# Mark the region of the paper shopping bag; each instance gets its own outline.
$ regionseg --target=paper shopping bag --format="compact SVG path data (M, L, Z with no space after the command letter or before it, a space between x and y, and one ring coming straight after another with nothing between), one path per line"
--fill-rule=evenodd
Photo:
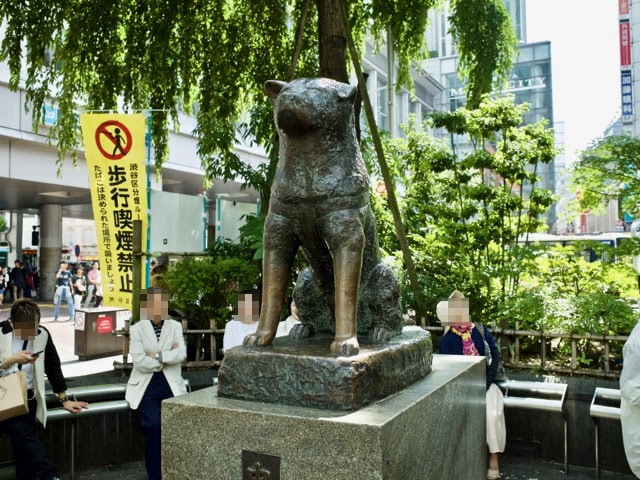
M24 371L19 371L14 374L7 375L0 378L0 422L5 420L28 413L27 383L26 379L26 375Z

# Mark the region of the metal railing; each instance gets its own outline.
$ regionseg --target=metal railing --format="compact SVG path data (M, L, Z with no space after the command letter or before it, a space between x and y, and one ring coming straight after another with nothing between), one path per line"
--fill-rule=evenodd
M76 448L76 440L79 420L86 417L116 413L130 412L129 404L124 398L127 384L111 384L71 388L66 391L68 397L91 402L89 408L74 414L61 407L57 395L52 392L46 392L46 400L48 405L54 405L58 406L47 410L47 421L52 422L62 420L70 421L70 432L69 443L70 447L69 464L69 476L71 480L75 480Z
M89 408L74 414L61 407L57 395L51 391L46 392L45 397L48 406L55 406L55 408L48 408L47 415L47 423L62 420L70 421L70 434L69 443L70 447L69 464L69 475L71 480L75 479L76 449L76 441L78 426L80 419L91 416L130 412L129 404L125 399L126 383L76 387L67 389L66 393L67 397L89 402ZM187 393L192 391L189 379L183 379Z
M598 377L618 378L621 371L610 368L612 347L613 342L621 346L617 350L621 352L623 343L628 339L628 335L577 334L527 330L518 330L516 321L516 329L501 328L489 329L499 342L503 355L503 364L508 367L520 369L532 369L536 368L553 373L570 374L580 374ZM602 361L598 368L585 367L580 365L578 344L581 340L591 344L600 344L602 352ZM568 366L559 366L558 363L566 363L565 356L550 352L548 343L555 339L566 340L570 342L570 353ZM527 355L523 350L522 343L524 338L532 338L539 346L539 354L533 355ZM424 328L439 337L444 333L444 326L428 326ZM526 357L527 359L538 358L534 363L522 360ZM551 357L556 359L559 361L551 361ZM504 338L507 342L500 342Z
M208 351L210 360L201 360L197 358L193 360L186 360L183 364L183 368L215 368L220 366L222 362L217 359L217 352L220 347L217 338L218 335L223 335L225 330L216 328L216 324L215 320L210 320L210 329L192 329L188 328L188 320L184 319L181 321L183 329L183 334L186 344L195 343L195 348L198 358L203 349L202 344L202 337L208 335L209 339ZM127 328L113 331L114 335L125 336L125 345L123 349L123 357L122 362L114 362L114 368L117 370L127 370L132 367L132 363L128 361L129 347L129 328ZM189 339L195 337L195 342L189 342Z

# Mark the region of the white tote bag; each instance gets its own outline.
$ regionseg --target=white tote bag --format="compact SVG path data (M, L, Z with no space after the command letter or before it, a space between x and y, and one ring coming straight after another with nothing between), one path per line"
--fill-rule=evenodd
M506 424L504 414L504 397L499 387L494 382L486 392L486 418L487 442L490 453L503 453L506 443Z

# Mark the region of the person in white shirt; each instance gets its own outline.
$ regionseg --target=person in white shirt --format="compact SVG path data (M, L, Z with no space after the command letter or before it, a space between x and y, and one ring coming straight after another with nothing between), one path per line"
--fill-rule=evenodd
M252 293L244 293L239 295L238 302L238 315L232 320L226 323L225 327L225 331L223 339L223 351L243 344L244 338L248 335L253 333L257 330L259 315L259 304L258 300L254 300Z

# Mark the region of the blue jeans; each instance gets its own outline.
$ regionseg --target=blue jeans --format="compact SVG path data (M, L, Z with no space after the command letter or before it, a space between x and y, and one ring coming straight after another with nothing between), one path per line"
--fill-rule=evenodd
M57 321L63 297L65 298L68 306L69 315L70 319L74 319L74 312L73 299L71 294L70 287L62 287L61 291L63 291L61 295L57 296L56 303L54 311L54 320Z

